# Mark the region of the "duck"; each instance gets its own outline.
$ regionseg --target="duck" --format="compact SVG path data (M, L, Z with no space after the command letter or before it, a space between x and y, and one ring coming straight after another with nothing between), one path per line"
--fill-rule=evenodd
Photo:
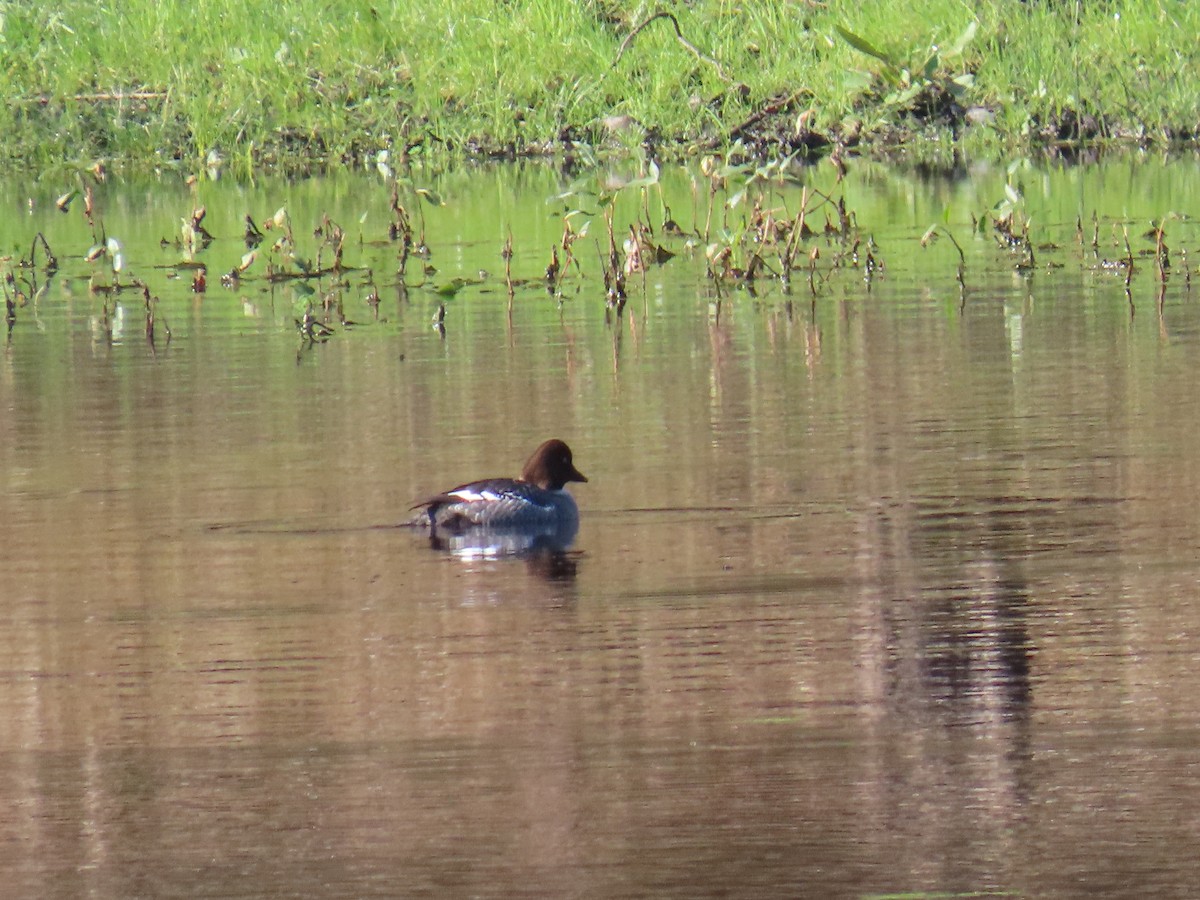
M570 544L578 530L579 512L575 500L565 487L570 482L586 483L588 479L574 466L572 450L564 441L554 438L541 443L526 461L519 478L491 478L468 482L415 503L410 509L423 511L418 515L418 523L428 525L434 537L487 535L490 539L501 533L509 536L500 542L499 549L518 550L539 546L564 547Z

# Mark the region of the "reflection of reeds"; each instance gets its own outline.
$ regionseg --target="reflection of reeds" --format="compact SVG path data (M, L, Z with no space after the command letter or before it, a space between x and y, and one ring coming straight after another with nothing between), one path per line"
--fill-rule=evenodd
M505 280L508 298L508 306L511 311L514 296L514 287L512 279L512 271L511 264L513 251L512 246L512 233L510 227L508 231L501 255L504 262L505 270Z
M504 287L510 311L519 289L549 295L561 308L566 284L598 300L598 280L603 282L605 312L624 313L632 279L640 277L644 296L658 266L681 266L708 280L720 301L744 295L762 302L775 290L789 308L795 289L817 301L834 281L852 272L871 291L885 273L883 253L862 225L851 196L812 185L812 170L785 158L762 164L742 155L708 156L689 175L693 200L691 221L675 222L658 165L644 159L637 178L582 176L550 199L579 198L555 217L562 226L543 270L522 272L511 226L506 225L500 255L504 262ZM353 289L350 305L369 308L373 322L384 322L379 295L394 286L399 306L415 291L432 303L423 316L477 285L486 297L490 277L482 267L466 277L434 267L434 247L440 264L447 219L438 214L447 204L438 191L416 187L410 175L388 175L373 200L388 211L375 220L360 215L358 241L347 242L337 209L293 217L290 205L279 205L271 215L237 209L238 227L226 229L227 213L189 177L186 203L160 240L160 249L178 256L161 266L178 287L203 296L219 284L207 282L210 255L229 251L227 233L239 234L247 249L233 266L223 265L219 283L228 292L277 294L275 288L286 285L293 307L282 311L283 323L297 322L307 340L323 339L355 318L344 293ZM54 205L75 220L84 219L95 239L85 256L87 289L99 304L134 290L145 292L145 274L128 263L144 260L145 250L128 251L105 228L106 188L82 171L77 188L60 195ZM1024 278L1060 266L1052 241L1036 240L1020 182L1010 178L1003 200L972 221L972 237L1000 248L1008 266ZM1170 214L1129 236L1124 220L1104 220L1107 256L1095 268L1123 278L1132 309L1132 282L1139 263L1147 270L1153 253L1160 299L1166 294L1172 261L1165 227ZM10 327L29 301L45 294L46 282L61 264L45 235L35 232L25 257L4 270L5 316ZM923 247L936 237L949 238L955 249L959 309L967 297L964 231L946 213L920 240ZM367 270L354 286L346 275L362 265L354 255L395 244L395 279ZM1084 256L1089 238L1095 254L1101 249L1100 216L1094 211L1090 230L1084 214L1074 214L1075 251ZM164 320L156 298L145 306L147 338L163 335ZM463 213L462 193L452 190L454 223L478 217ZM605 235L594 235L596 255L578 242L603 220ZM1189 283L1185 248L1174 262ZM1132 250L1140 234L1154 245ZM79 262L78 249L67 248L67 258ZM425 215L429 216L431 248L425 237ZM700 191L708 193L708 209L701 207ZM905 240L891 235L892 248Z

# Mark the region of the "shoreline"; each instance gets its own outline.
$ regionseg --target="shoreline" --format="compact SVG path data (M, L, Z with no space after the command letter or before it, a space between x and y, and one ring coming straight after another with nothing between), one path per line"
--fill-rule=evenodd
M607 152L642 154L668 162L721 152L754 158L900 154L919 162L1017 154L1073 157L1116 149L1194 150L1200 145L1200 101L1180 74L1200 68L1200 9L1179 2L1079 4L1052 0L989 0L968 11L961 4L896 0L846 11L808 0L768 0L743 7L707 0L655 12L618 0L563 5L553 0L510 0L504 3L414 1L388 9L354 1L333 17L315 0L259 10L251 28L234 0L217 0L198 10L163 10L149 0L128 0L119 15L73 0L52 9L10 7L0 15L0 35L12 64L0 77L10 103L0 114L0 169L32 171L84 166L197 167L217 157L242 174L390 160L517 159Z

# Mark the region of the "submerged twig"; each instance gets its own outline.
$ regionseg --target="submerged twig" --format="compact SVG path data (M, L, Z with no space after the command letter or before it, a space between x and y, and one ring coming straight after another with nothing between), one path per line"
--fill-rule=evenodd
M514 297L514 288L511 271L511 262L513 253L512 244L512 235L510 226L501 255L505 265L505 280L507 289L509 308L511 308Z
M1127 290L1130 288L1134 266L1134 256L1129 241L1128 230L1126 227L1123 232L1126 254L1125 261L1125 285Z
M960 290L960 311L965 307L966 291L964 275L965 271L965 255L963 249L950 230L941 225L935 224L929 228L921 238L920 244L923 249L940 234L944 234L951 242L957 251L959 258L956 277Z
M36 252L39 245L43 248L45 260L44 268L47 273L53 273L57 268L57 260L50 247L43 233L39 231L35 236L32 242L29 261L30 268L36 266Z
M15 278L12 272L5 273L3 291L5 302L5 322L10 333L16 321L16 315L17 301L20 294L18 287L17 289Z

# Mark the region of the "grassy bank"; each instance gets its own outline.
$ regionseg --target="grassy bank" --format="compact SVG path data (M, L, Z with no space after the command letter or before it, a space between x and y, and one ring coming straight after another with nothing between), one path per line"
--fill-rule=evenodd
M763 151L894 145L929 146L928 139L1021 147L1128 140L1151 144L1192 141L1200 131L1200 101L1189 74L1200 70L1200 7L1185 0L1113 0L1109 2L900 0L850 4L790 0L643 2L624 0L434 0L260 3L250 16L242 2L215 0L195 5L126 0L118 4L64 0L57 4L0 3L0 84L8 101L0 113L0 163L35 168L102 157L146 164L169 159L192 165L215 149L238 167L407 154L516 154L552 151L572 141L593 145L653 143L664 157L717 148L735 139Z

